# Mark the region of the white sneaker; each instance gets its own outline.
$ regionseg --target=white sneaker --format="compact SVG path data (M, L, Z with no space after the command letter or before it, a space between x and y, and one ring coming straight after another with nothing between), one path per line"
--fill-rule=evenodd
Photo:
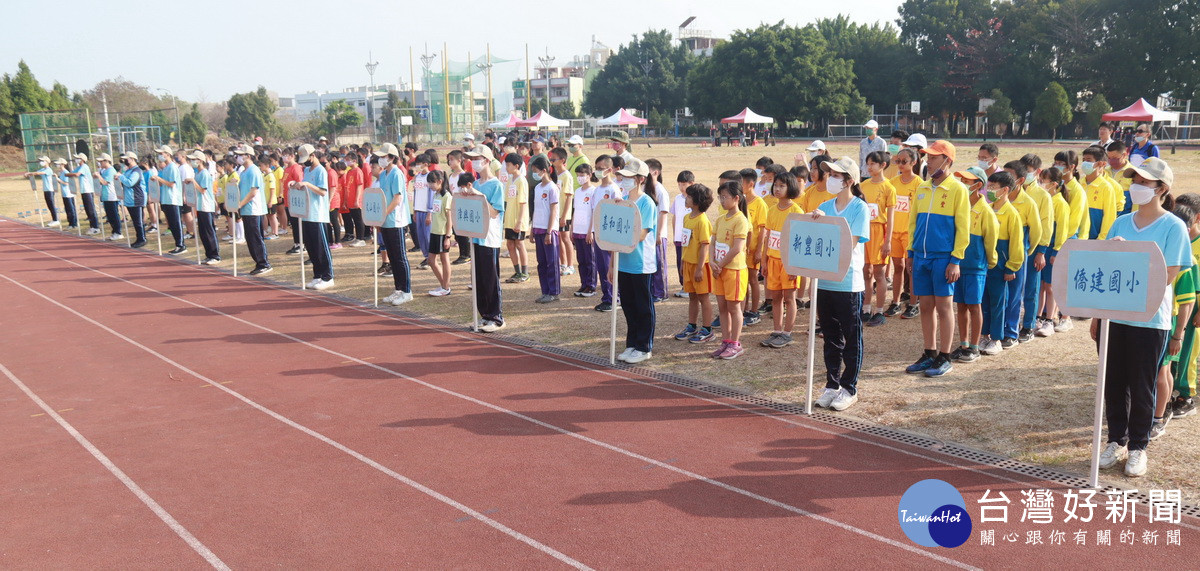
M1146 450L1133 450L1129 452L1124 471L1126 476L1131 477L1139 477L1144 475L1147 471L1147 455Z
M314 279L307 283L306 287L310 289L314 288L321 282L320 278L314 278Z
M837 411L841 411L845 410L856 403L858 401L858 397L857 393L852 395L843 388L838 391L838 393L830 404L830 408Z
M241 239L234 242L235 245L242 245L246 244L246 240L245 239Z
M123 240L124 238L123 234L114 234L109 236L107 239L110 241L116 241Z
M829 408L834 399L839 395L839 390L826 387L821 395L815 402L816 406L825 408Z
M332 279L327 281L323 280L317 280L316 284L311 287L316 290L320 291L328 289L335 285L335 281Z
M1035 335L1038 337L1049 337L1055 333L1054 323L1050 320L1044 320L1039 323L1035 329Z
M1054 325L1054 332L1064 332L1069 331L1073 329L1073 323L1070 317L1063 317L1057 321Z
M389 304L396 299L403 293L399 290L395 290L393 293L386 296L380 300L383 303L387 303Z
M574 266L567 265L566 267L565 265L565 275L574 275L576 272Z
M101 231L97 228L90 228L86 233L86 234L91 235L97 235L101 233Z
M630 351L630 354L623 360L630 364L634 364L643 362L652 357L652 352L643 352L635 349Z
M56 220L47 223L46 226L49 227L56 227L61 226L61 222Z
M488 333L492 333L497 331L503 328L504 324L489 320L484 320L482 324L479 328L480 331Z
M635 351L632 347L627 347L624 351L616 356L616 360L624 362L631 354L631 353Z
M986 338L981 343L979 347L980 354L989 355L999 355L1003 350L1003 348L999 342L990 338Z
M1127 448L1116 442L1108 442L1106 447L1102 452L1099 459L1099 469L1109 469L1116 465L1117 463L1126 452Z
M355 240L348 243L349 247L361 247L366 245L366 242L363 240Z
M413 300L412 292L399 292L400 295L390 301L391 305L398 306Z
M439 288L434 290L430 290L428 293L429 296L436 297L442 297L450 294L450 290L445 288Z
M675 293L674 296L678 298L689 298L690 296L691 295L686 292L681 290Z
M222 241L227 242L231 242L233 241L233 237L227 235L222 238Z

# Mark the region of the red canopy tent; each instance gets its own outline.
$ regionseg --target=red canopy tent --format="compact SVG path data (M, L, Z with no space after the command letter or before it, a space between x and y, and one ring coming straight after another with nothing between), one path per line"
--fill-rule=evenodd
M736 115L722 119L720 123L731 124L768 123L774 123L774 118L760 115L754 112L747 107L740 113Z
M512 128L517 126L517 122L521 120L514 111L510 113L509 117L505 120L498 121L490 124L489 126L493 128Z
M1107 121L1127 121L1156 122L1165 121L1172 122L1177 121L1179 117L1178 113L1162 111L1150 104L1143 98L1139 98L1139 100L1125 109L1108 113L1102 115L1102 120Z
M528 119L518 121L516 127L568 127L571 123L565 120L559 119L552 116L543 109L536 114Z
M621 108L619 111L608 117L598 120L596 124L599 126L618 126L641 125L647 125L649 121L645 118L640 118L629 113L625 108Z

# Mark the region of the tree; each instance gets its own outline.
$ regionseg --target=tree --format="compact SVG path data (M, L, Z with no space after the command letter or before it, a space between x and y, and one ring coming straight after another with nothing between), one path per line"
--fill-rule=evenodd
M814 26L799 28L780 24L763 25L756 29L736 31L728 41L717 45L712 56L701 61L688 77L691 106L697 116L713 119L736 112L747 106L780 122L797 120L834 119L856 122L865 121L869 112L863 99L854 86L855 78L851 63L835 55L822 35Z
M335 100L326 105L323 111L324 118L323 120L322 129L332 137L336 137L341 131L348 127L361 125L363 121L363 116L358 113L350 104L343 100Z
M1002 138L1007 131L1008 127L1015 118L1011 100L998 89L993 89L988 97L995 101L986 111L988 123Z
M1095 131L1098 127L1102 120L1103 115L1112 111L1112 107L1103 94L1095 94L1087 103L1085 110L1084 121L1085 128L1089 131Z
M1073 116L1068 96L1062 85L1056 82L1050 82L1042 93L1038 95L1033 114L1033 121L1050 129L1052 143L1056 138L1056 128L1071 122Z
M32 73L28 65L22 59L18 65L18 72L9 79L6 79L10 90L10 95L17 114L47 110L47 106L49 102L49 94L39 83Z
M915 50L900 43L898 30L889 24L876 23L869 26L851 22L847 16L840 15L835 18L818 20L815 25L836 55L852 63L857 88L867 102L889 108L901 101L907 101L905 87L909 78L917 76Z
M675 43L667 30L645 32L640 39L635 36L628 45L623 45L594 78L583 103L583 112L590 116L607 116L619 108L646 108L645 115L651 109L671 111L687 106L686 90L688 74L696 64L696 58L684 45Z
M81 92L86 105L95 112L103 113L106 101L111 120L114 124L131 125L145 124L148 116L132 114L132 112L171 108L175 103L168 98L154 95L149 87L135 83L120 76L116 78L100 81L93 88Z
M181 139L184 144L193 145L198 145L203 144L207 133L207 128L201 115L197 104L193 103L187 113L180 120Z
M576 104L569 100L551 104L549 109L549 113L556 118L565 119L575 119L580 118Z
M389 139L395 140L396 130L400 129L400 117L415 117L415 110L412 109L413 106L407 98L402 98L399 92L393 90L389 90L386 101L380 113L380 118L383 128ZM408 127L410 133L413 127Z
M16 143L20 138L16 109L11 96L11 92L6 77L5 80L0 80L0 143L9 144Z
M280 130L274 116L276 105L269 97L264 87L259 86L257 90L249 93L232 95L228 103L228 114L225 121L225 127L231 134L248 138L254 136L270 136L278 134Z

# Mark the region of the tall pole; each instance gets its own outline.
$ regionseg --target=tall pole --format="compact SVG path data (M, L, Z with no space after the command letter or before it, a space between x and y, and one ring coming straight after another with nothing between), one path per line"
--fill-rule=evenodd
M449 87L449 82L448 78L449 72L449 67L447 45L448 44L444 43L442 56L443 62L443 90L445 127L446 141L452 141L452 119L450 106Z
M472 62L470 51L468 51L468 66L467 70L468 88L467 90L469 102L468 107L468 132L474 133L474 102L473 79L474 72L471 68Z
M157 90L165 93L171 96L174 109L176 128L175 133L178 138L177 145L182 146L182 134L180 128L180 120L178 110L178 101L171 91L163 88L157 88Z
M370 86L369 86L366 100L367 106L367 112L370 119L372 129L371 140L373 140L377 132L375 114L373 108L374 86L374 74L379 63L373 60L373 54L369 51L368 61L365 66L370 76Z
M544 72L546 81L546 106L545 110L548 114L551 98L550 83L551 85L550 72L550 66L554 63L555 58L549 55L547 47L546 55L538 57L540 63Z
M112 140L111 133L111 125L109 120L106 93L102 90L102 97L105 131L107 139L108 151L111 155L113 152Z
M492 85L492 64L490 52L490 42L487 46L487 60L486 64L487 68L487 89L488 93L487 108L488 112L487 121L491 121L495 120Z
M425 51L420 58L424 69L423 85L424 89L425 87L428 125L428 135L432 142L433 132L433 114L431 98L430 79L430 68L433 62L437 58L436 54L428 54L426 45Z
M532 89L530 73L530 62L528 45L526 42L525 47L526 56L525 61L526 65L525 96L525 108L526 119L530 116L532 92Z

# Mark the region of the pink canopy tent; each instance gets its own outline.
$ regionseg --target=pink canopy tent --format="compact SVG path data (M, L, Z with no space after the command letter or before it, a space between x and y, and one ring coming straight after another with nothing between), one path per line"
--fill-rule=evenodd
M1164 121L1173 122L1178 121L1179 116L1178 113L1162 111L1147 102L1144 98L1140 98L1137 102L1124 109L1108 113L1102 115L1102 120L1107 121L1128 121L1157 122Z
M736 115L722 119L720 123L731 124L769 123L774 123L774 118L760 115L754 112L747 107L740 113Z
M648 120L644 118L640 118L629 113L625 108L621 108L619 111L610 116L597 121L597 126L619 126L642 125L648 125Z
M545 127L566 127L570 125L570 121L555 118L549 114L543 109L531 118L523 120L519 120L516 124L517 127L534 127L538 128Z
M506 120L502 120L488 125L493 128L511 128L516 127L518 122L521 120L515 112L510 112L509 116Z

